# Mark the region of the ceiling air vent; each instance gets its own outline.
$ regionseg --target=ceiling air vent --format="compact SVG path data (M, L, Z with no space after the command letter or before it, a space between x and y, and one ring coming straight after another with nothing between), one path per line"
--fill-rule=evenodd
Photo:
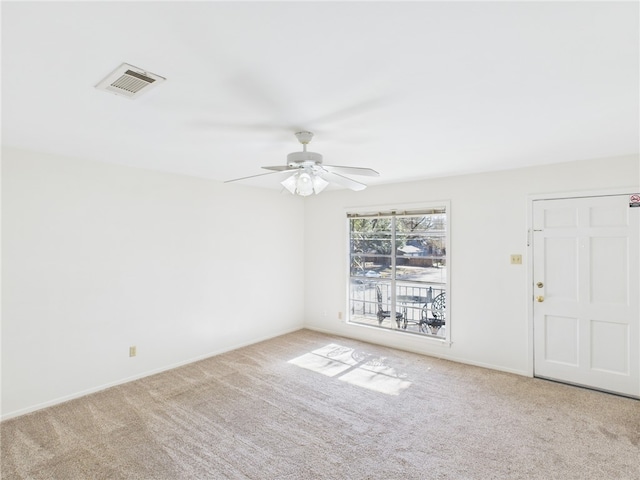
M99 83L96 86L97 89L107 91L114 94L131 98L136 98L149 90L166 79L158 75L147 72L141 69L125 63L124 63L115 70Z

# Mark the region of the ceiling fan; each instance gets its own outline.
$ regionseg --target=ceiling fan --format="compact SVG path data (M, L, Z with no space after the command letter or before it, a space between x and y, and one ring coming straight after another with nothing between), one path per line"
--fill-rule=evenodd
M356 191L366 188L365 184L347 177L343 174L366 176L379 176L378 172L369 168L329 165L322 164L322 154L307 151L307 146L313 138L313 132L301 131L294 134L303 147L303 152L294 152L287 155L287 164L278 166L266 166L260 167L271 172L228 180L223 183L234 182L251 178L279 173L294 172L291 176L280 183L294 195L306 196L319 193L331 183L335 183Z

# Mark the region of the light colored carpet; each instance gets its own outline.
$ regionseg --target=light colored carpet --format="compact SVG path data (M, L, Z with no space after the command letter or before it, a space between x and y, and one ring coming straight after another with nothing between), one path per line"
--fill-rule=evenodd
M303 330L7 421L1 424L2 479L155 479L546 479L640 479L640 401L525 377L474 367Z

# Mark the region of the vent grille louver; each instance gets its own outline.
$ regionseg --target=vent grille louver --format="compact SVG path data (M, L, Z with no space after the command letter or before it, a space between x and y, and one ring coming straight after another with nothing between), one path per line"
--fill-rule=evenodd
M128 64L124 63L96 85L96 89L104 90L122 96L130 98L136 98L157 84L161 83L165 78L155 74L150 73Z
M112 87L122 89L134 94L138 92L143 88L156 81L152 78L141 75L131 70L127 70L124 75L120 77L110 85Z

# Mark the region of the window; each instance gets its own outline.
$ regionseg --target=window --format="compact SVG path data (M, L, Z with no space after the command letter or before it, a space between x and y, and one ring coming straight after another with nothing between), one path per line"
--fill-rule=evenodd
M410 212L348 213L350 247L349 322L439 338L448 339L449 321L447 309L448 297L448 249L447 206L439 206Z

